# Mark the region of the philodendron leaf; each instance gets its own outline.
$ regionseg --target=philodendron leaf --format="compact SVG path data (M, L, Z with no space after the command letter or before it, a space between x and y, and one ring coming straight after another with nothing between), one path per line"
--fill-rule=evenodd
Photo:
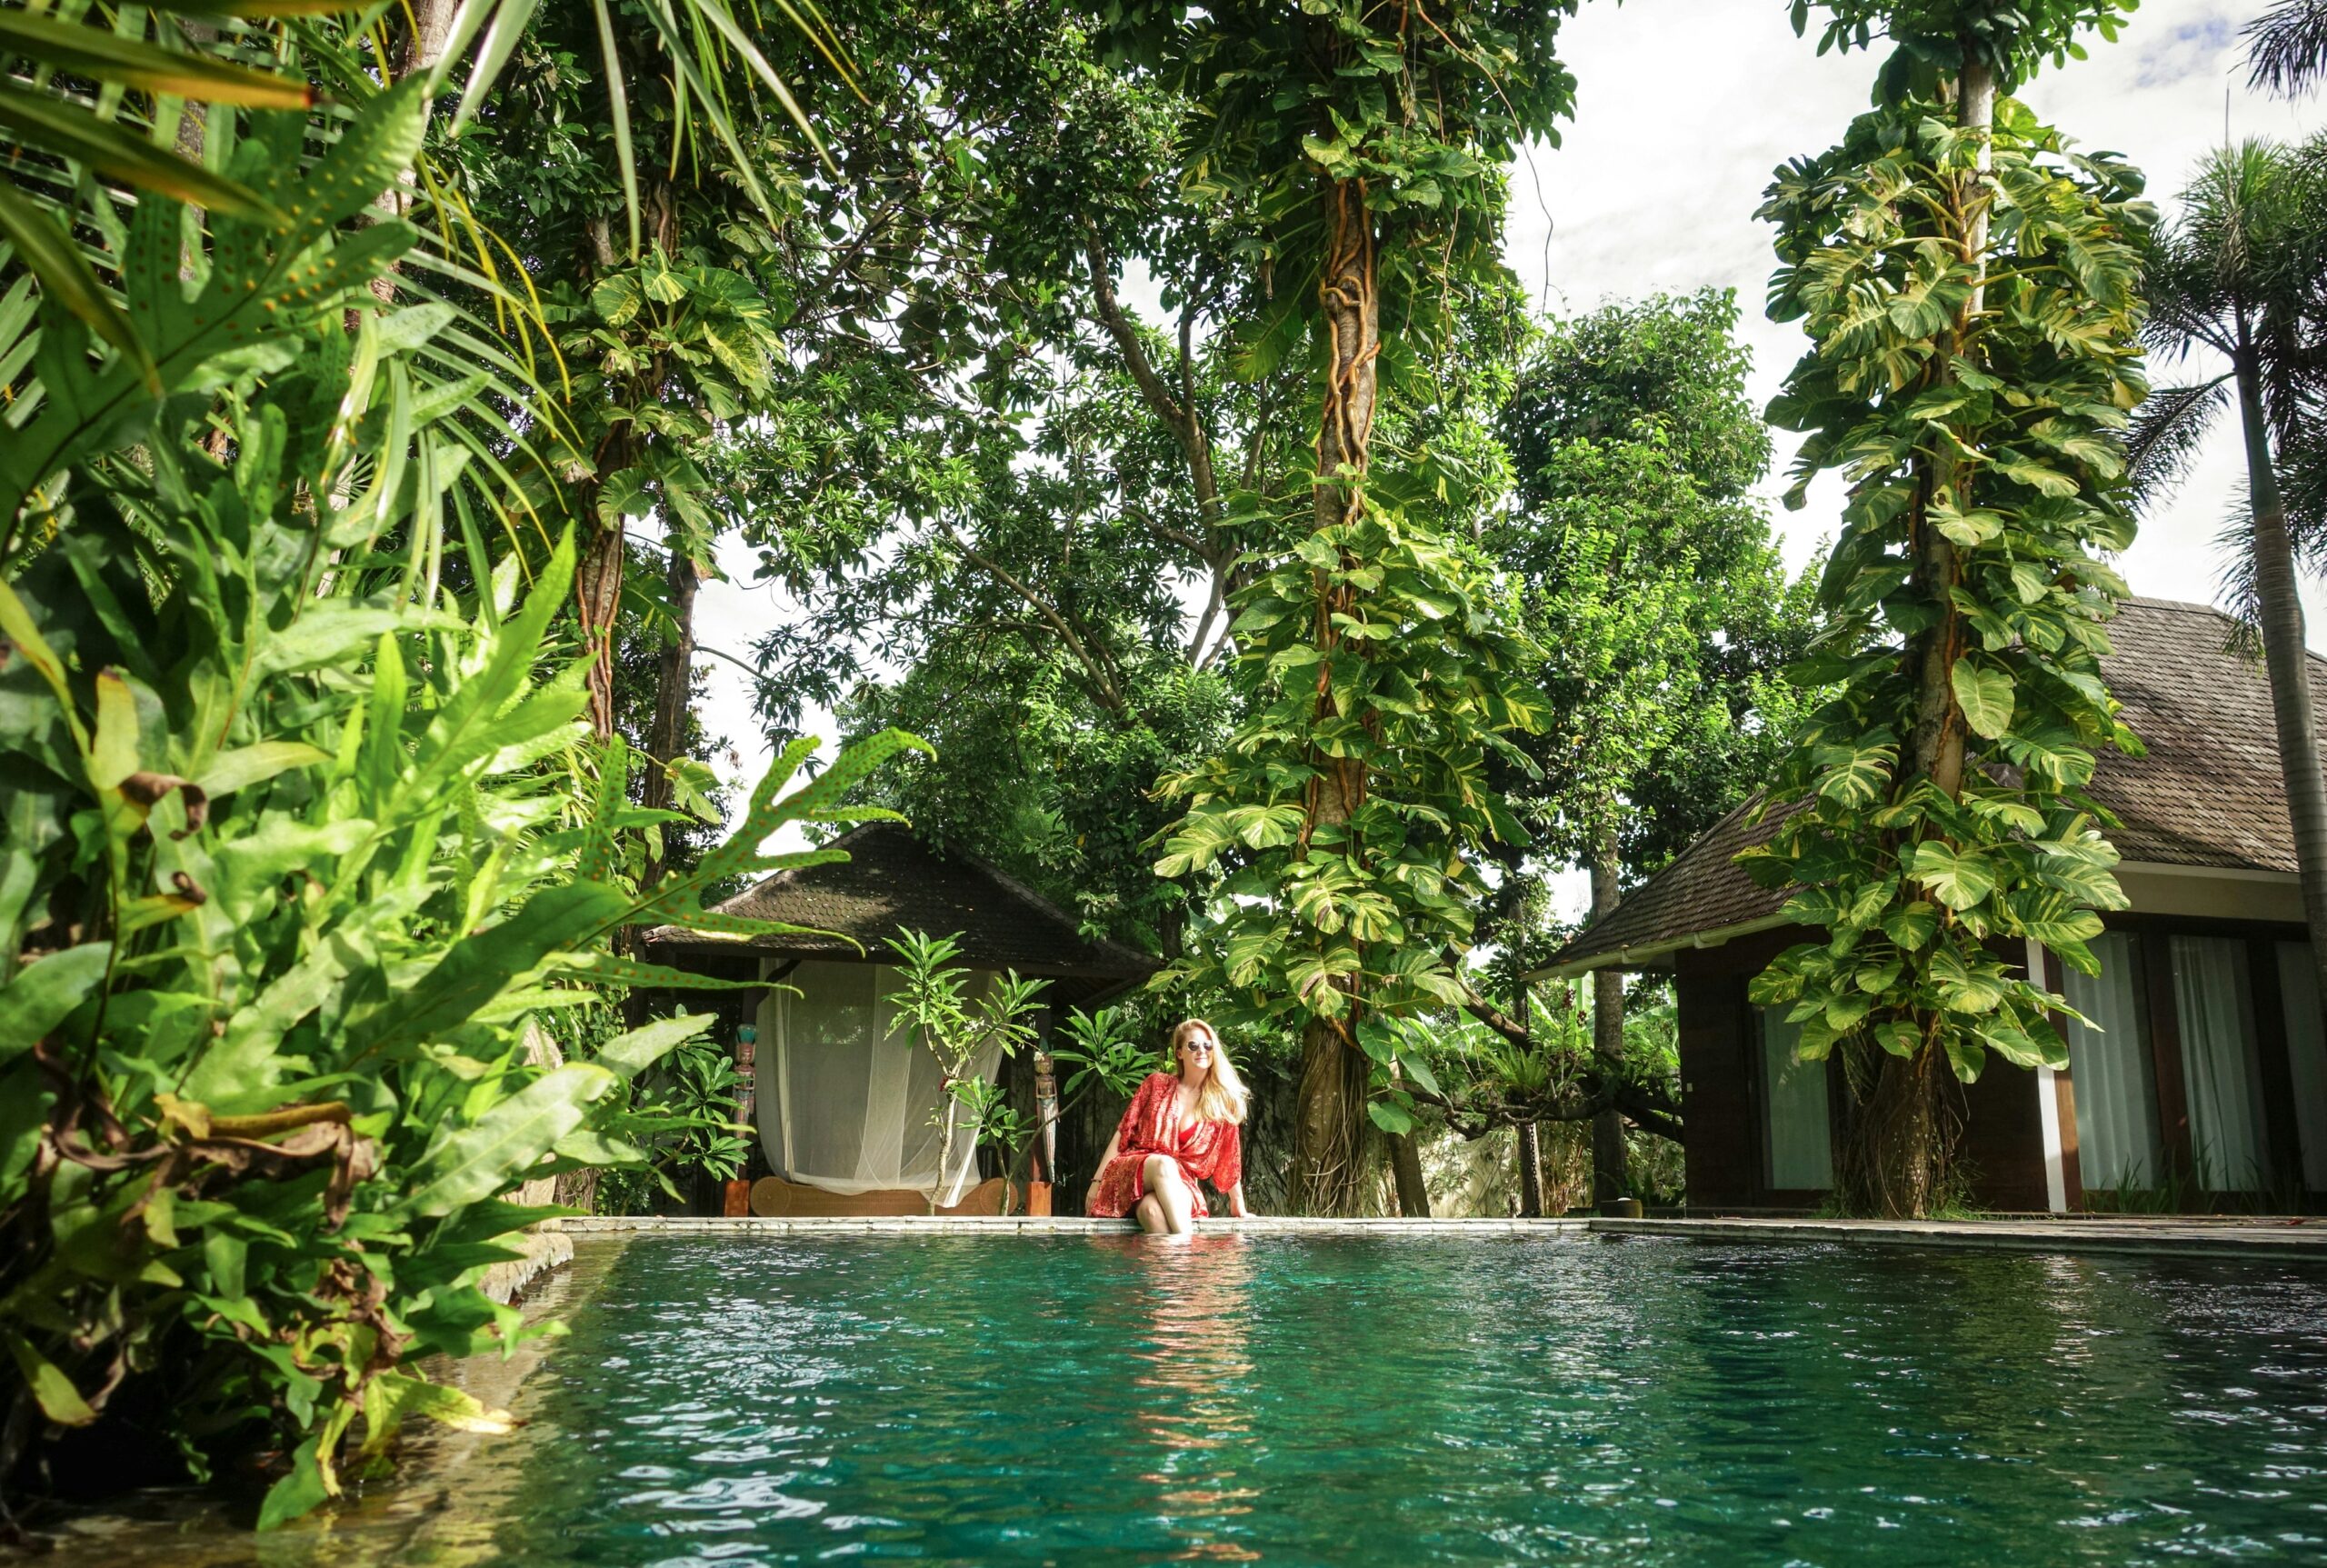
M1975 851L1959 854L1942 841L1926 840L1917 845L1910 871L1944 905L1959 912L1970 909L1994 893L1996 883L1991 864Z
M1414 1124L1413 1115L1401 1106L1386 1101L1374 1100L1367 1102L1367 1109L1370 1119L1385 1134L1396 1135L1410 1132Z
M414 1217L437 1217L492 1197L522 1181L531 1167L585 1119L589 1106L614 1088L619 1080L614 1073L595 1064L571 1064L546 1074L449 1138L416 1165L412 1174L415 1186L402 1206Z
M1998 665L1964 658L1952 666L1951 684L1972 732L1986 739L1999 738L2009 729L2015 704L2016 688L2012 674Z

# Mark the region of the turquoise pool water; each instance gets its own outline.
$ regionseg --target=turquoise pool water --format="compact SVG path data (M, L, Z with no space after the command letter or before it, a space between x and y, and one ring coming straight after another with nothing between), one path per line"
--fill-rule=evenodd
M523 1474L455 1555L533 1564L732 1564L899 1559L954 1563L1605 1562L1636 1564L2147 1563L2190 1558L2327 1560L2327 1278L2314 1272L1843 1248L1738 1249L1679 1241L1214 1238L1178 1249L1124 1238L637 1241L625 1251L526 1388Z

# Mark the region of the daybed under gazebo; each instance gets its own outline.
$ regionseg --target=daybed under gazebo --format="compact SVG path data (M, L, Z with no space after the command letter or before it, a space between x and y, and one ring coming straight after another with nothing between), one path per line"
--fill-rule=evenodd
M756 1025L752 1060L756 1120L767 1173L751 1187L753 1211L774 1215L924 1213L934 1193L944 1213L993 1213L1002 1205L1002 1181L977 1182L977 1153L969 1138L957 1136L951 1168L939 1170L941 1084L936 1060L916 1041L891 1027L902 976L887 941L907 930L958 938L961 963L981 983L1007 970L1047 980L1041 1029L1069 1007L1094 1005L1146 978L1158 962L1124 945L1083 936L1072 916L1026 886L977 858L929 846L901 824L873 823L833 841L850 859L778 874L718 906L723 912L831 933L733 939L667 926L648 934L644 957L694 972L770 982L730 1016ZM1038 1052L1028 1060L981 1063L1032 1116L1048 1058ZM1051 1169L1037 1164L1027 1206L1044 1208Z

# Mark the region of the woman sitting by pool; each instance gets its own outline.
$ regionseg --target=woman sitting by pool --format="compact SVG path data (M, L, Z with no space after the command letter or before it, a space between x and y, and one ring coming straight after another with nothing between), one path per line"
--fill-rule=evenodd
M1239 1125L1246 1114L1247 1095L1211 1024L1191 1018L1173 1031L1173 1058L1178 1072L1150 1074L1134 1095L1107 1148L1086 1197L1086 1213L1105 1218L1134 1214L1148 1233L1186 1235L1197 1220L1210 1216L1200 1185L1206 1181L1226 1196L1231 1216L1249 1217L1242 1187Z

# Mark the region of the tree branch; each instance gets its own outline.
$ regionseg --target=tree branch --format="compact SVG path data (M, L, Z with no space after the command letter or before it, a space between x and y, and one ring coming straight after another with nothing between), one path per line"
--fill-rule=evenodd
M1116 344L1127 371L1154 413L1171 431L1185 454L1199 513L1208 523L1223 512L1213 468L1209 441L1194 410L1191 350L1192 315L1183 314L1181 323L1182 382L1187 403L1174 399L1142 344L1136 326L1114 293L1112 261L1094 226L1085 224L1085 245L1098 320Z
M962 554L964 560L984 572L1021 598L1055 632L1092 680L1094 695L1111 712L1121 715L1127 711L1126 704L1107 666L1094 655L1062 612L996 562L973 549L949 527L941 524L938 530Z

